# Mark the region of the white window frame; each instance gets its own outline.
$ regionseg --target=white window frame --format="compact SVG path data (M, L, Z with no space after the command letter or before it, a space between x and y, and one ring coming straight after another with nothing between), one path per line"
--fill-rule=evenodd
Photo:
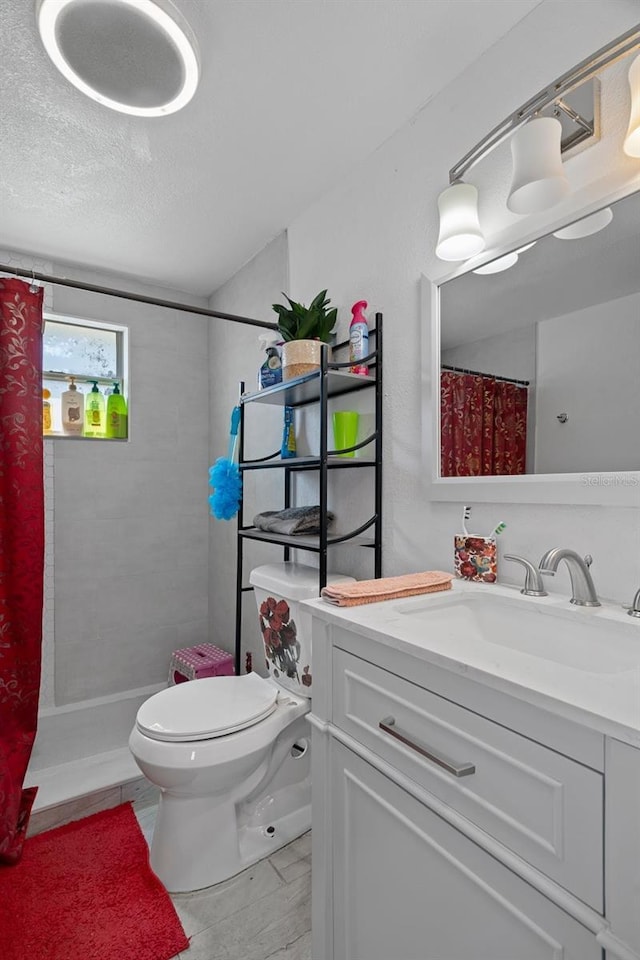
M130 400L129 377L129 327L122 325L114 324L103 321L57 313L51 310L44 310L43 315L43 340L46 335L46 325L48 321L60 324L65 324L112 332L116 333L116 375L108 377L97 375L72 374L44 369L43 364L42 381L49 381L68 382L71 376L79 384L90 384L94 381L103 386L112 386L117 380L121 392L125 397L129 406ZM113 438L82 437L73 439L86 439L92 441L98 439L108 439L111 443ZM64 435L58 433L44 434L49 438L59 438ZM130 423L128 439L130 439Z

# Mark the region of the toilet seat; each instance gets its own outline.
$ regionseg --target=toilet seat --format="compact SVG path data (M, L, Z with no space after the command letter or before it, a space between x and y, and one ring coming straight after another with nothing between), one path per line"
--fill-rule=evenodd
M276 710L278 691L276 687L253 672L245 675L204 678L170 687L156 694L141 705L136 718L136 727L145 736L155 740L170 742L181 742L213 739L242 730L258 723Z

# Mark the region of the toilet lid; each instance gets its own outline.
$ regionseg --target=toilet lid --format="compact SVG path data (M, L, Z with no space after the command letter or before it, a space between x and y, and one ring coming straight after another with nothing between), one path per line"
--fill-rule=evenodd
M223 676L199 679L175 685L154 695L141 706L137 714L136 725L143 734L153 739L164 741L191 741L215 738L238 731L257 723L270 714L276 708L277 688L254 673L240 676Z

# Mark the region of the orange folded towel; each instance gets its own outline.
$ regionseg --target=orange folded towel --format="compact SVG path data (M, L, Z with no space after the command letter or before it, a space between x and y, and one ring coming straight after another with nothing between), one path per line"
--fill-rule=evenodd
M351 606L407 597L415 595L438 592L451 589L452 574L440 571L428 571L420 573L410 574L393 577L329 585L322 589L321 594L322 598L331 603L341 606Z

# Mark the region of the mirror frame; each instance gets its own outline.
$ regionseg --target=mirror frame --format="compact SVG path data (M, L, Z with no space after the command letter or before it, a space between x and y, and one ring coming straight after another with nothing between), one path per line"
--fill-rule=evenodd
M626 185L608 197L599 199L544 228L543 232L517 237L498 247L494 247L464 264L447 277L435 282L422 274L421 283L422 341L422 380L423 468L430 500L476 503L532 503L640 507L640 471L537 474L529 474L518 476L440 477L440 286L533 240L537 240L638 190L638 182Z

